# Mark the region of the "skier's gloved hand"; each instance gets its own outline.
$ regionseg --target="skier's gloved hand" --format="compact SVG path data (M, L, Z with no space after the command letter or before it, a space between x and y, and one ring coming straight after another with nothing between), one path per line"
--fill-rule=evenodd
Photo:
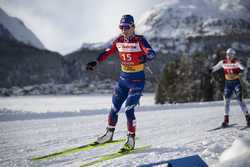
M92 61L86 64L86 70L91 71L93 71L96 65L97 65L97 61Z
M213 71L213 69L212 68L208 68L208 72L210 75Z
M244 71L245 70L241 70L240 68L240 73L243 73Z
M147 62L147 59L145 55L143 55L139 57L139 61L141 61L138 63L143 64Z

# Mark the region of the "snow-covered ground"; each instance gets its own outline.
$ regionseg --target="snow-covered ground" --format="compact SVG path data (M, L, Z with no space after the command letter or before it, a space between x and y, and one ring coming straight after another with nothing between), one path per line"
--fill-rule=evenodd
M0 98L0 166L8 167L9 166L51 166L55 167L68 166L79 166L87 162L94 160L94 156L115 152L121 147L123 143L111 145L86 151L84 151L47 160L33 162L30 159L34 157L89 143L95 140L97 136L104 132L106 124L107 115L110 105L111 95L85 95L83 96L36 96ZM135 166L160 162L181 157L197 154L210 166L215 167L246 167L250 166L250 130L239 130L239 127L245 125L245 120L238 106L233 103L231 115L230 119L231 123L237 123L236 127L210 132L206 130L219 126L223 118L223 102L198 103L157 105L154 104L154 96L151 94L145 94L142 98L140 106L137 110L136 114L137 120L137 137L136 146L152 145L150 148L142 152L128 155L123 157L98 164L97 166ZM118 139L126 136L126 120L124 112L121 111L114 138ZM247 99L248 108L250 103Z

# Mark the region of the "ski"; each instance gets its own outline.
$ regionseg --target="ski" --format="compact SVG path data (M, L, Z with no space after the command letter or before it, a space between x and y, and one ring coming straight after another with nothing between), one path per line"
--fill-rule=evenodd
M233 127L238 124L235 124L237 123L233 124L230 124L226 126L219 126L215 128L207 130L207 132L216 131L217 130L224 129L228 128Z
M120 150L114 153L107 154L100 156L99 157L99 158L95 160L85 164L81 165L81 167L86 167L98 164L99 163L110 160L118 158L129 154L138 153L148 148L150 148L150 145L146 145L148 146L144 146L136 148L133 150L129 151L125 151L121 152Z
M81 146L68 149L57 152L42 156L38 157L35 157L30 160L34 160L33 161L39 160L43 160L59 156L61 156L74 153L82 151L84 151L96 148L96 147L100 147L112 144L115 144L120 143L126 141L125 137L124 139L114 140L106 143L100 144L95 142L84 145Z
M243 126L245 127L241 127L240 130L245 130L250 128L250 126Z

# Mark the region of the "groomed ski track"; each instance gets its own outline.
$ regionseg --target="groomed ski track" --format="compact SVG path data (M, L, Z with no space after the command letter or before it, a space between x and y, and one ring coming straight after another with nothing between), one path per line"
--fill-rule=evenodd
M1 134L0 139L0 166L49 166L53 167L66 166L78 166L94 160L96 156L116 152L121 147L123 143L100 148L93 149L51 159L32 163L31 158L48 154L70 148L93 142L98 135L103 134L105 129L108 110L110 106L110 96L103 96L101 99L98 95L94 104L86 110L83 108L75 108L71 106L70 110L57 109L53 111L56 107L52 105L43 110L42 106L38 106L36 110L28 110L21 104L26 104L22 99L18 107L17 103L17 109L9 108L2 103L0 105L0 130ZM237 143L241 143L245 144L246 149L250 149L250 145L246 139L250 138L249 130L240 130L236 127L211 132L207 132L207 130L217 127L221 122L223 118L223 102L179 104L163 105L153 105L153 95L149 95L142 97L141 105L137 110L136 114L137 120L137 137L139 137L136 143L138 147L146 145L151 145L151 147L143 152L125 156L98 164L97 166L111 166L115 167L119 166L123 167L136 166L143 164L148 164L191 155L195 154L199 154L204 161L210 166L226 163L238 157L237 155L241 155L241 159L250 155L247 151L241 154L238 152L223 159L223 152L228 150ZM231 123L236 123L240 126L245 125L245 120L240 110L238 105L234 102L231 108L232 110L230 120ZM118 139L126 136L126 119L123 110L119 115L119 119L114 138ZM68 108L67 103L69 97L64 96L54 103ZM86 103L83 96L79 96L75 102L79 107L82 103ZM35 97L39 100L47 100L54 104L50 97ZM12 98L7 99L0 99L10 103L18 99ZM33 103L29 104L27 99L26 105L36 105L37 102L33 99ZM250 100L246 100L249 109ZM73 115L65 115L65 112L71 113ZM102 104L103 110L98 104ZM51 112L55 115L50 117ZM246 159L245 163L250 163Z

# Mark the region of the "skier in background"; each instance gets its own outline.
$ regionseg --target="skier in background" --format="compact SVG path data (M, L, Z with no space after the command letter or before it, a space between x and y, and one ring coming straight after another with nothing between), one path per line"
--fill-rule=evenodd
M212 67L211 72L214 72L222 68L223 68L224 72L225 80L224 95L225 111L224 116L224 120L222 124L222 128L228 126L229 121L230 101L233 94L234 92L235 94L237 99L241 108L241 109L245 116L247 124L247 126L250 126L250 115L248 112L247 106L243 100L242 93L242 87L240 81L240 75L239 75L244 69L243 65L236 59L236 52L234 49L230 48L226 50L226 58L223 60L219 61L216 65Z
M133 150L135 146L136 120L134 112L134 107L138 104L144 88L145 80L144 68L147 61L151 61L156 55L154 51L144 37L139 35L135 35L135 28L133 16L129 15L123 15L120 21L119 27L121 31L121 35L113 41L111 46L98 56L97 60L90 62L86 65L86 70L94 70L96 66L100 63L104 61L110 56L117 52L119 53L119 58L121 66L121 70L119 80L117 85L114 91L112 99L112 106L110 112L108 116L108 124L106 129L106 133L102 136L98 137L96 142L101 144L107 142L112 141L115 129L118 119L118 113L123 103L126 101L125 106L125 111L127 119L127 127L128 133L126 142L121 150Z

